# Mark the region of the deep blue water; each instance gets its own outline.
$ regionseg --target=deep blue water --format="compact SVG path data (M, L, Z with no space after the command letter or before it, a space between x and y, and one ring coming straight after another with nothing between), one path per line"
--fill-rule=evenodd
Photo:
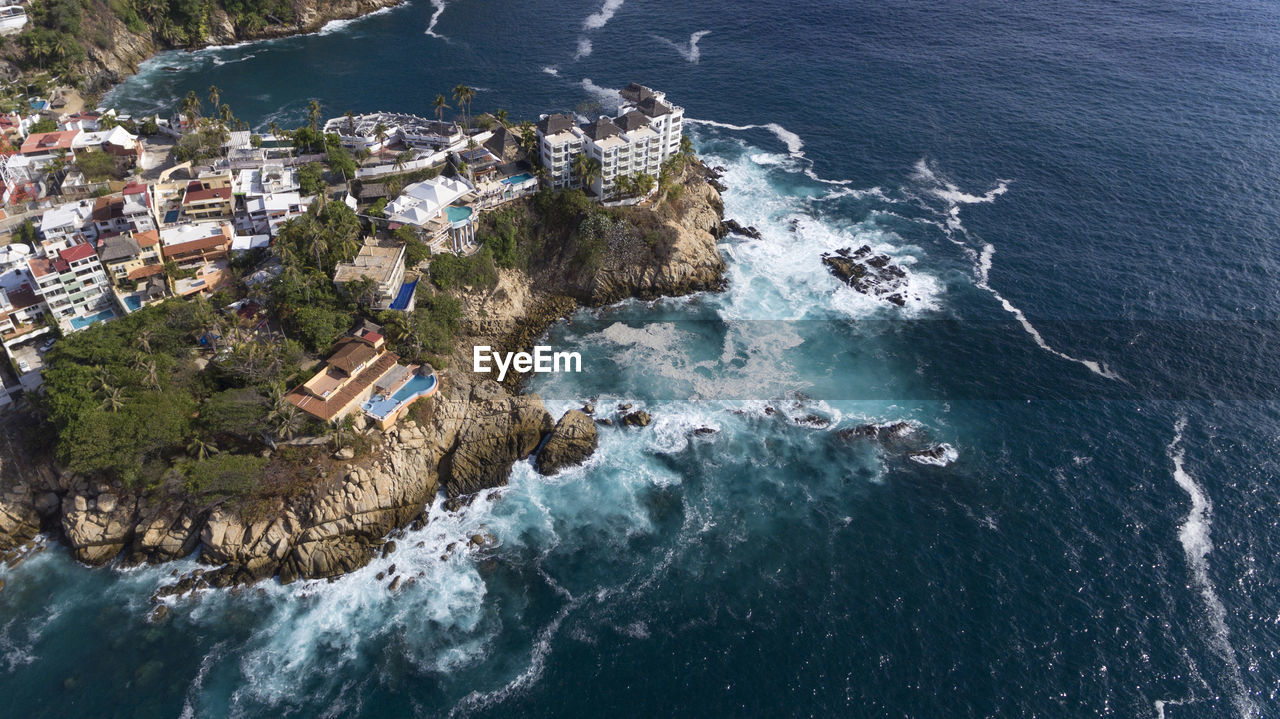
M688 111L700 152L725 170L727 214L764 232L762 239L726 238L731 284L727 293L589 312L554 328L549 341L582 348L589 372L535 381L556 414L585 399L643 405L655 418L646 430L603 429L601 450L586 466L547 480L518 465L509 490L401 540L399 553L337 582L260 587L175 601L171 624L146 625L147 598L171 569L83 570L56 548L5 574L0 600L0 690L15 715L40 716L1104 716L1270 716L1280 713L1278 422L1272 320L1278 314L1280 6L1257 2L1079 3L615 2L586 30L601 2L449 1L427 34L436 5L420 1L312 36L157 58L111 97L132 112L171 106L188 90L216 84L237 114L255 123L299 124L312 97L331 115L384 108L430 113L429 99L461 82L480 88L474 110L508 109L515 117L574 107L635 79L664 89ZM911 300L901 309L857 295L824 273L820 253L865 243L898 257L911 272ZM840 439L839 429L900 419L916 422L916 435L954 450L946 466L917 464L896 447ZM484 526L503 543L489 556L440 557L443 546ZM395 595L373 577L391 563L422 578ZM809 413L832 420L825 428L804 425Z

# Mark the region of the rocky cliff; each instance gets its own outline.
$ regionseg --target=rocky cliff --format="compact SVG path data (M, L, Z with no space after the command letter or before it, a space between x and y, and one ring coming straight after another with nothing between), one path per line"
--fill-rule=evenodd
M84 43L85 59L77 68L85 80L85 89L91 93L100 93L137 71L139 64L157 52L169 49L190 49L316 32L328 21L359 17L379 9L399 4L404 0L293 0L293 21L279 22L259 28L237 27L219 3L213 3L205 36L190 44L175 47L158 29L149 27L144 32L134 32L104 4L91 4L80 24L93 27L92 40ZM12 43L5 55L9 77L17 74L16 66L22 59L20 47Z
M441 372L441 390L408 419L384 433L370 427L362 432L368 441L358 457L350 450L314 455L305 471L317 477L305 492L269 504L197 506L179 490L135 492L60 471L50 465L29 462L8 442L0 443L0 559L27 544L42 529L60 535L78 560L94 566L119 558L126 564L169 561L199 549L201 560L212 568L182 578L161 593L177 593L200 587L237 585L277 575L284 581L335 576L361 567L383 548L388 533L422 520L441 488L453 499L505 484L514 463L531 457L543 445L534 465L547 475L585 460L596 447L596 424L584 413L571 410L556 424L537 395L516 393L470 371L470 347L481 342L512 350L526 346L549 322L566 315L582 301L603 302L631 296L678 294L721 287L724 265L715 246L720 230L720 202L718 192L696 173L690 176L678 208L652 212L669 233L644 266L632 267L634 260L612 255L596 275L580 279L586 295L580 301L546 289L548 279L505 270L497 288L464 297L467 335L459 342L451 369ZM455 509L465 501L445 503Z

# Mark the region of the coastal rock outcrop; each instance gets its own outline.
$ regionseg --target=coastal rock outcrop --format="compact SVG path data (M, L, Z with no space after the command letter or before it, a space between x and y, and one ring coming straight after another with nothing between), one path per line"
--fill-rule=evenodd
M556 424L550 436L538 454L536 467L538 472L545 475L551 475L564 468L582 463L593 454L598 444L598 434L594 421L586 413L576 410L570 410L564 414Z
M854 250L843 248L822 255L822 260L832 274L858 292L887 301L900 307L906 304L907 275L905 270L894 262L888 255L874 253L869 245L864 245Z
M473 387L465 425L460 431L455 448L443 463L441 475L450 498L505 484L513 462L528 457L537 448L543 436L553 430L552 418L544 408L540 397L532 394L512 396L493 380L483 380Z
M132 495L116 495L110 486L104 484L90 489L82 480L73 490L63 497L61 521L63 532L77 560L93 566L105 564L119 554L133 538L137 519L137 499Z

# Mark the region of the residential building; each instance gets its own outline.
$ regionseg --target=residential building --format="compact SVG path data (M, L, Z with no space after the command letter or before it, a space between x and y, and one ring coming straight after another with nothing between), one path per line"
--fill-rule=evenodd
M0 337L6 341L42 326L38 323L45 313L45 304L28 282L14 287L0 287Z
M399 356L386 349L385 341L381 334L369 330L353 336L347 336L338 341L322 368L313 377L286 394L286 401L324 422L338 420L357 410L371 397L376 383L398 364Z
M99 258L112 280L117 286L126 281L135 282L164 272L159 231L151 230L141 233L116 235L100 241L98 248Z
M646 174L656 178L663 162L679 152L683 128L683 108L668 103L664 93L633 83L620 92L624 102L616 118L604 117L577 127L572 116L565 114L545 115L536 125L539 146L538 159L547 170L549 183L555 188L578 187L582 182L574 173L575 158L582 153L600 163L599 176L585 189L600 200L612 197L619 177Z
M386 206L384 211L388 220L395 224L416 226L421 229L433 245L439 247L448 239L452 251L459 252L474 242L473 210L461 205L450 206L470 199L474 189L465 179L438 177L406 186L401 194Z
M134 184L125 188L125 192L119 195L99 197L94 202L91 220L99 237L128 233L136 233L155 230L156 226L149 202L149 194L146 185Z
M92 244L84 241L43 257L35 257L28 260L29 271L35 284L34 290L41 297L61 329L65 333L83 329L94 322L114 316L111 306L111 297L107 276Z
M199 222L209 220L233 220L235 207L229 173L228 175L203 178L189 182L183 194L181 202L181 219L186 222Z
M174 263L181 274L190 275L173 281L173 292L179 296L185 296L201 292L212 292L225 280L229 254L234 234L230 223L207 222L160 229L161 252L165 261Z
M52 255L63 249L88 241L97 239L97 230L92 220L94 201L86 199L61 205L46 211L40 221L39 228L42 238L42 249L44 253Z
M333 118L324 123L325 134L336 134L344 147L354 151L367 150L372 153L396 144L401 144L411 148L441 150L461 146L465 141L465 135L456 123L432 120L409 114L379 112L368 114Z
M361 279L370 279L374 284L373 307L399 309L408 311L413 309L412 288L408 288L407 306L392 306L406 303L396 303L404 283L405 267L405 246L397 242L380 242L370 239L365 241L352 261L338 264L335 269L334 283L343 290L350 282Z
M40 164L45 164L59 156L65 156L69 159L74 157L73 143L81 131L77 130L34 133L27 136L19 149L19 153L30 158Z
M260 195L244 199L247 230L252 233L265 234L273 238L278 234L280 226L289 220L305 213L315 198L311 197L303 198L297 191Z
M583 140L581 133L577 130L573 116L569 114L559 113L543 116L536 124L539 160L547 172L547 178L552 187L563 188L572 186L574 179L572 170L574 158L582 152Z

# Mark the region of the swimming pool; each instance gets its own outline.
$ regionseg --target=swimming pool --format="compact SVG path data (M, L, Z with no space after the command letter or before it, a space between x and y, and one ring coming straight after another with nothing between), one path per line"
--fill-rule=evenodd
M376 420L380 421L385 419L419 397L430 394L436 389L437 379L434 374L424 376L416 373L404 385L389 398L383 395L376 395L364 402L361 408L364 413Z
M425 376L416 373L402 388L393 394L393 398L400 403L426 393L434 389L437 383L437 377L433 374Z
M447 206L446 213L448 221L452 223L461 222L467 220L471 217L473 212L470 207Z
M142 305L141 299L135 295L125 295L123 298L123 303L130 312L138 311Z
M77 317L70 320L71 326L76 330L83 329L97 322L109 320L115 318L115 311L108 309L87 317Z
M533 175L529 173L523 173L501 180L502 183L514 186L519 185L534 179Z
M409 303L414 294L418 280L414 280L410 282L403 283L396 297L390 305L390 309L402 311L408 309Z

